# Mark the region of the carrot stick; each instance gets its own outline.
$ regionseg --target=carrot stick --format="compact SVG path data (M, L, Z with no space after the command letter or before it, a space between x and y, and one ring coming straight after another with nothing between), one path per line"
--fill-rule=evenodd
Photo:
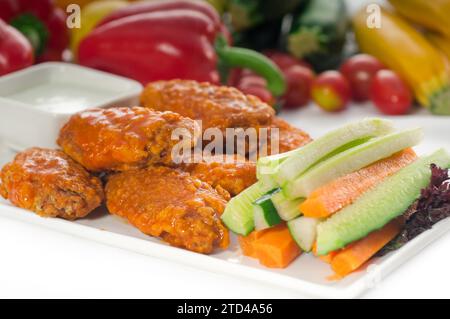
M300 249L293 239L286 225L281 223L281 225L260 231L255 231L246 236L239 236L238 239L242 251L245 256L256 258L259 262L267 267L274 268L286 268L294 259L300 255L301 251Z
M331 264L333 258L336 256L337 252L338 251L333 251L329 253L326 255L318 256L317 253L317 242L315 242L312 248L312 251L313 255L321 260L326 263Z
M255 241L261 237L268 230L266 229L264 230L251 232L249 235L245 236L238 235L238 241L240 245L243 255L246 256L250 257L257 258L255 252L254 245Z
M331 267L338 276L343 277L354 271L360 267L396 236L400 231L402 227L402 223L399 219L395 219L386 225L381 229L370 234L366 237L358 241L351 244L337 253L331 262Z
M308 199L301 204L299 208L306 217L325 218L335 213L345 207L351 204L364 193L379 183L387 177L393 174L414 161L417 157L415 153L412 149L406 149L386 159L381 160L369 166L335 180L319 188L312 193Z
M280 225L266 230L266 232L258 239L254 243L254 250L256 257L262 265L272 268L285 268L296 258L301 254L301 250L292 237L289 230L286 225Z

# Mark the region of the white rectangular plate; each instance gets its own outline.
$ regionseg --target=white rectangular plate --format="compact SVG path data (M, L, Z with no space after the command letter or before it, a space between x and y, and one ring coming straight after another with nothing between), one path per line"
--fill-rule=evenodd
M345 298L356 297L375 285L397 267L447 231L450 227L450 219L440 222L431 230L424 233L399 250L384 257L374 259L361 270L340 281L330 281L326 278L332 275L329 265L307 254L301 256L287 268L282 270L274 270L261 266L253 259L242 256L234 236L229 250L207 256L168 246L157 239L146 236L119 218L108 214L104 209L100 209L85 219L74 222L57 219L42 218L30 212L14 207L6 201L0 199L0 217L6 217L40 225L63 232L132 251L142 254L165 259L217 273L223 273L259 281L267 284L290 289L315 297L336 298ZM450 119L419 115L394 119L399 127L414 126L425 127L426 139L417 149L419 155L430 152L442 146L450 150ZM369 107L361 107L345 115L325 117L313 108L307 110L284 115L293 123L316 136L345 123L373 112ZM0 166L11 160L15 154L0 144Z

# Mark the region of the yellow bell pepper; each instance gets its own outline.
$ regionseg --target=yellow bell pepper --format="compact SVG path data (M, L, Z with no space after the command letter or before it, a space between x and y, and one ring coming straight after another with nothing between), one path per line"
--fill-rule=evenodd
M107 2L111 2L111 0L55 0L56 5L64 10L66 10L67 6L71 4L76 4L80 6L82 8L91 3L100 1ZM127 0L128 2L141 1L155 1L153 0Z
M77 53L79 44L95 27L103 18L112 12L128 5L128 2L124 0L109 0L105 1L100 0L89 3L81 10L81 28L76 28L72 29L71 48L75 58Z
M65 10L69 4L77 4L81 7L83 7L88 4L96 0L55 0L57 6Z

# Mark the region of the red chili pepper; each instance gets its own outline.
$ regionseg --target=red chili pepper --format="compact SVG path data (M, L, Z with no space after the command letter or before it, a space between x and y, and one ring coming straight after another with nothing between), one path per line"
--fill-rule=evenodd
M35 55L38 62L61 60L63 51L67 48L69 39L68 31L66 25L66 15L62 9L56 7L53 0L0 0L0 18L13 26L25 35L31 43L34 49Z
M243 67L251 69L266 78L270 90L276 95L281 95L285 88L284 78L279 69L266 57L254 51L229 47L223 33L224 28L217 13L206 3L181 0L174 1L154 1L146 3L132 4L115 12L110 16L105 18L96 29L81 42L79 47L78 58L80 64L129 77L137 80L144 84L155 80L182 79L189 79L219 83L221 74L224 83L229 70L233 67Z
M15 29L7 24L0 18L0 76L32 65L34 60L32 47L25 37Z

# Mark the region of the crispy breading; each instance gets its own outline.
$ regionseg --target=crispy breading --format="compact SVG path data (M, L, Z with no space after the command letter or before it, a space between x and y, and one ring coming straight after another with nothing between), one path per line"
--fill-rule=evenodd
M185 80L173 80L171 81L159 81L148 84L141 95L141 104L146 107L161 111L172 111L193 119L202 121L202 129L217 128L224 132L226 128L256 128L269 125L275 113L271 107L254 96L244 94L235 88L223 86L218 86L207 83L200 83L195 81Z
M197 141L200 132L197 124L192 120L172 112L158 112L142 107L127 108L93 109L74 114L60 131L58 143L66 153L89 170L94 172L105 171L120 171L144 167L154 163L173 164L172 150L180 141L172 138L172 134L176 129L185 131L190 137L181 141L189 147L193 147Z
M1 172L0 194L17 206L26 209L31 210L44 217L59 217L71 220L84 217L96 208L101 205L104 195L100 179L91 175L81 166L61 151L37 148L31 148L17 155L13 161L5 165Z
M106 192L107 206L110 213L126 218L133 225L146 234L161 238L172 245L201 253L211 253L216 247L225 248L229 245L228 231L221 221L220 217L229 198L229 194L219 187L215 190L208 184L197 179L182 171L165 167L151 166L146 169L126 171L110 176L106 186Z
M238 194L248 187L252 185L257 181L256 176L256 163L248 160L244 157L236 155L215 155L213 156L203 157L199 163L189 163L181 165L181 170L188 172L193 176L208 183L213 187L219 186L229 192L232 197Z

